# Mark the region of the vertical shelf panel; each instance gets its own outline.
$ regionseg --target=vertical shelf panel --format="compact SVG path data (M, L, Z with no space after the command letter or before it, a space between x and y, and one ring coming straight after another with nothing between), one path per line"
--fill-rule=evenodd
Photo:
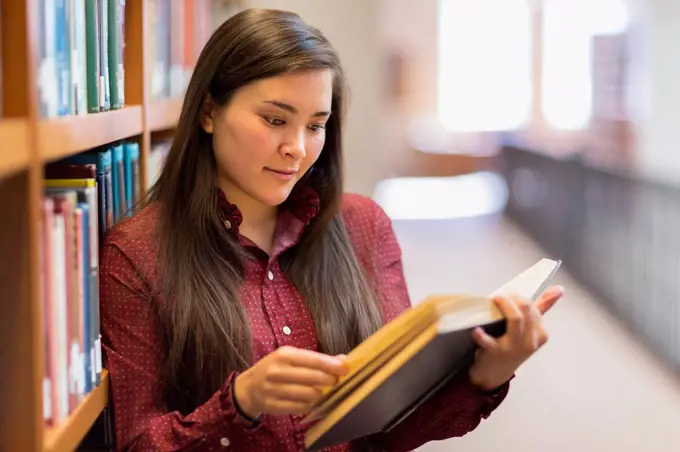
M142 105L142 132L140 144L140 187L146 188L148 158L150 151L150 133L147 126L148 86L149 76L145 57L148 31L146 22L148 6L146 1L140 0L126 3L125 32L125 47L124 64L126 76L125 81L125 97L128 104Z
M2 72L2 114L5 120L22 120L25 134L25 167L12 176L0 181L0 198L4 214L0 220L0 360L3 369L0 375L0 450L34 451L40 448L43 431L42 400L42 373L39 238L40 190L41 167L38 161L35 137L37 102L35 51L37 47L37 0L19 0L15 1L0 1L0 45L3 59Z
M34 351L33 343L34 321L31 299L31 272L39 272L31 266L30 252L31 229L29 223L29 173L25 171L0 181L0 199L2 199L3 213L0 222L0 361L3 367L0 376L0 451L36 450L40 438L35 425Z

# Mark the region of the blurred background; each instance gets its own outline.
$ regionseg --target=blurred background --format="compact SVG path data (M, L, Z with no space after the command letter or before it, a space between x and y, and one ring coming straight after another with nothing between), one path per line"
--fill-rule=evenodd
M506 401L477 429L465 437L425 445L422 452L680 452L680 152L676 148L680 123L680 0L115 0L92 2L81 0L0 0L0 242L0 451L111 450L107 375L86 352L98 354L97 296L68 293L62 271L81 242L66 243L64 234L44 238L41 225L66 216L51 205L66 189L74 200L77 186L56 190L53 179L65 179L62 162L89 169L85 179L97 179L97 194L106 197L91 244L103 239L108 227L125 217L156 177L166 155L195 59L212 30L242 8L263 7L291 10L324 32L340 53L351 89L345 139L346 189L374 198L392 218L402 248L406 278L414 305L432 293L489 293L543 257L564 261L555 282L566 287L566 296L544 317L551 340L519 370ZM69 307L68 319L52 315L56 296ZM65 329L68 322L86 323L88 339ZM70 266L69 283L88 285L86 272L75 273ZM65 352L70 344L80 350L86 364ZM41 253L57 249L61 253L44 262ZM88 235L71 224L69 233ZM65 26L70 13L77 19Z
M414 304L431 293L454 292L488 293L543 256L565 261L557 282L566 286L567 296L544 318L552 338L547 346L521 368L505 403L467 437L427 445L423 451L602 452L680 451L680 157L676 144L680 122L680 45L680 2L665 0L292 0L278 1L215 2L214 26L244 6L291 9L322 30L340 52L352 90L346 136L347 188L375 198L391 216L403 248L406 274Z

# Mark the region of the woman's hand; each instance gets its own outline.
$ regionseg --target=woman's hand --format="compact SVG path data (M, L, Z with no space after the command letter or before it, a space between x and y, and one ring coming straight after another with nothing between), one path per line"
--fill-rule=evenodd
M322 397L320 387L332 385L348 371L343 354L335 357L307 350L284 346L269 354L243 373L237 376L234 382L234 392L237 403L248 416L254 418L263 413L281 413L301 415L308 412Z
M498 339L487 334L480 328L475 329L474 338L479 347L475 360L469 371L469 376L472 383L486 390L493 390L509 380L521 364L547 342L548 336L542 326L542 315L546 312L560 299L565 291L560 287L556 286L546 291L533 305L523 299L515 297L510 298L498 297L494 300L505 317L507 322L506 333Z

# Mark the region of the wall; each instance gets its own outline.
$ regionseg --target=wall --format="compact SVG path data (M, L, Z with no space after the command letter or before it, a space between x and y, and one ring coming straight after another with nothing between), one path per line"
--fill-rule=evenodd
M378 181L386 175L388 168L385 163L388 159L385 143L386 132L382 120L381 61L380 43L378 31L378 10L376 2L364 0L345 0L341 2L330 0L244 0L244 6L282 9L294 11L310 24L320 29L338 50L351 88L351 96L345 128L345 146L347 174L346 183L346 190L370 195ZM217 16L216 22L221 23L225 18Z
M241 0L242 7L261 7L293 10L308 22L323 31L338 50L347 74L352 93L345 130L346 190L372 196L377 183L384 178L406 176L446 176L472 171L480 164L477 159L461 156L426 154L412 149L407 134L411 118L436 112L437 53L437 0L345 0L341 2L330 0ZM396 53L405 55L405 83L404 98L396 101L388 95L387 57ZM213 24L220 25L232 11L217 8ZM224 0L215 0L216 6L223 5Z

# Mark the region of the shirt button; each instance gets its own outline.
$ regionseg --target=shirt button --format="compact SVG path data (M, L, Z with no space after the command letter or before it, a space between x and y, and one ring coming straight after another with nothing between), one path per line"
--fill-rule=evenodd
M267 276L270 281L274 279L274 275L272 271L269 271Z
M226 447L228 447L230 444L229 438L223 437L220 441L221 446Z
M224 223L224 224L227 229L231 229L231 222L229 220L225 220Z
M290 327L286 326L284 326L282 330L285 335L290 335L292 331Z

